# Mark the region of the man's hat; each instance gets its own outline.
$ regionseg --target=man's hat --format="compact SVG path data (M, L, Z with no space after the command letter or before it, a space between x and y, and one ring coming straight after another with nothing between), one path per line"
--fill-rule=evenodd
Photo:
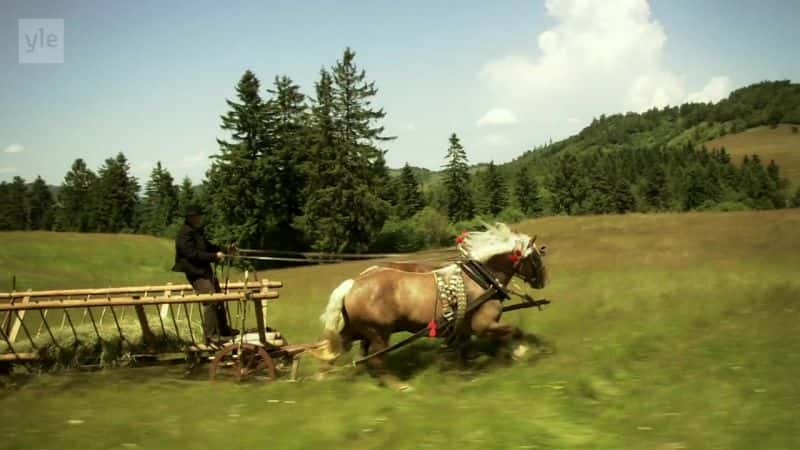
M190 204L185 208L184 212L184 216L186 217L203 215L204 213L203 209L200 205L196 204Z

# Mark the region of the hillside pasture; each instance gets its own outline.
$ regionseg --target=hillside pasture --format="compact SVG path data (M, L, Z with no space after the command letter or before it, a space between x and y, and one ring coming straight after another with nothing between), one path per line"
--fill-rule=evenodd
M232 447L396 449L440 448L641 449L717 448L722 449L791 449L800 447L800 387L796 375L800 369L800 277L800 209L756 212L557 217L528 221L515 226L549 246L550 285L534 294L554 301L542 312L532 310L510 313L506 319L530 333L530 352L517 362L496 361L487 353L459 368L428 339L390 355L390 365L416 389L400 394L378 386L365 372L344 366L326 381L313 381L316 363L305 361L300 383L244 384L209 383L202 376L183 378L181 366L12 376L0 400L0 448L39 448L58 441L60 448L204 448ZM129 273L165 271L171 257L169 242L149 238L82 235L63 240L57 235L5 233L0 234L0 262L5 271L42 272L33 287L75 287L95 283L118 285L144 279ZM273 270L260 275L285 282L280 299L269 306L270 322L293 342L316 340L320 327L318 320L330 290L371 262ZM105 265L111 256L125 253L140 266L138 271L110 270ZM43 259L26 250L44 243L70 258ZM72 259L80 266L81 282L68 266ZM154 281L165 281L174 275L161 273Z

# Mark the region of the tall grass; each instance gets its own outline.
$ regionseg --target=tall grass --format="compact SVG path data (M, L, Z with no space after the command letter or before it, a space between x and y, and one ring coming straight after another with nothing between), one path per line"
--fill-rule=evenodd
M356 369L343 368L328 381L241 385L209 383L203 379L185 380L171 368L110 370L98 373L48 375L17 381L19 388L0 397L0 448L38 448L55 441L65 448L163 448L270 447L292 449L325 448L442 448L637 449L791 449L800 448L800 383L796 380L800 369L800 276L800 210L777 211L546 218L519 224L518 229L538 236L550 249L551 285L535 295L554 301L545 311L517 311L504 318L534 335L533 351L521 360L507 365L484 355L461 369L453 367L434 342L424 341L391 355L389 364L416 389L403 395L378 387L373 379ZM269 321L295 343L315 339L319 331L318 317L331 289L369 263L347 264L280 270L261 275L285 282L280 299L269 307ZM317 366L305 360L302 375L314 375Z

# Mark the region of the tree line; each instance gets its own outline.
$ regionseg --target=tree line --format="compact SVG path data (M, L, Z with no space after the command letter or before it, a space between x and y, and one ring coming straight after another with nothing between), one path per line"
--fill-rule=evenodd
M386 113L373 105L379 89L355 63L355 53L348 48L332 66L322 68L309 96L287 75L276 76L265 90L255 74L246 70L236 85L236 98L229 100L220 125L225 134L202 183L193 186L187 177L178 185L168 169L157 163L143 187L131 173L129 162L122 152L108 159L94 172L82 159L75 160L55 194L39 176L31 185L19 177L0 183L0 230L35 229L88 232L130 232L172 237L183 220L181 211L194 202L207 208L207 228L219 242L238 242L240 246L279 249L312 249L331 252L408 251L450 243L453 234L491 220L514 222L530 217L558 214L587 214L714 209L775 208L800 205L800 189L790 199L785 198L787 184L774 160L765 165L756 154L745 158L741 165L734 164L725 149L709 150L687 142L680 146L627 145L552 151L553 143L537 152L544 156L500 166L490 163L473 167L458 136L453 132L442 146L445 150L443 171L423 186L415 169L407 164L394 176L386 166L383 143L391 139L380 124ZM614 119L602 118L581 133L598 133ZM754 102L764 101L763 89L738 93ZM781 114L793 114L789 107L778 103ZM610 135L596 135L594 139L616 139ZM671 114L668 108L656 114Z
M159 235L169 234L168 230L174 230L181 220L180 211L196 199L198 188L186 177L180 185L175 185L173 177L159 162L153 170L141 196L139 182L130 172L130 164L122 152L113 157L108 158L96 172L90 169L82 158L75 160L60 186L53 191L40 176L29 186L22 177L14 177L12 182L0 182L0 230L46 230L83 232L140 233Z

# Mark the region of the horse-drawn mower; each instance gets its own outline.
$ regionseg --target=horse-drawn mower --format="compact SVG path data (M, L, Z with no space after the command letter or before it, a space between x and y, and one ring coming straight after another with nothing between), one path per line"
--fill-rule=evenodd
M119 350L116 354L131 363L143 364L185 358L192 372L203 361L209 361L210 379L254 379L273 380L283 371L289 371L292 378L296 378L300 355L308 346L290 344L280 333L266 325L266 303L278 298L279 294L274 289L283 287L280 281L261 280L229 283L225 292L213 294L195 294L190 285L141 286L93 289L31 291L0 293L0 364L51 365L89 367L105 364L104 355L112 348ZM242 334L224 342L214 336L206 336L203 330L203 305L212 302L225 302L227 314L242 327ZM249 331L245 327L253 323Z

